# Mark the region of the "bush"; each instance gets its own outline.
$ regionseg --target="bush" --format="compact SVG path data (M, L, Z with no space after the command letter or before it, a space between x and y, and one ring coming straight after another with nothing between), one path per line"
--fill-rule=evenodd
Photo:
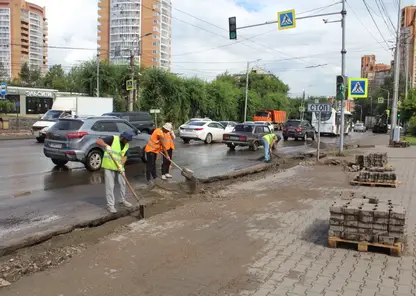
M409 131L411 135L416 136L416 115L414 115L410 118L409 123Z
M4 113L6 114L11 112L14 108L14 104L12 102L5 100L1 100L0 103L0 113Z

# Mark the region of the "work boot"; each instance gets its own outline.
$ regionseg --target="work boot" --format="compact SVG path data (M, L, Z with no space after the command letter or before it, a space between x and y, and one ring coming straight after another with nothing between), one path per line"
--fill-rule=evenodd
M166 178L172 178L172 175L168 174L165 174Z
M167 180L167 176L166 175L162 175L161 178L163 180Z
M132 206L132 204L126 200L122 200L121 199L120 204L127 208L131 208Z
M115 214L113 213L117 213L117 211L115 207L110 205L107 205L107 209L109 212Z

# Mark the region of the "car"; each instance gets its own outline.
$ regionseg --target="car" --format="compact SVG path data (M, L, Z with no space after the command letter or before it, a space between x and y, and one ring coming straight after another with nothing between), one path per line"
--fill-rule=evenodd
M355 123L353 128L354 132L366 132L366 128L364 124L360 122L361 123Z
M259 147L263 145L262 140L261 140L264 135L272 133L267 124L262 125L253 123L243 123L241 124L237 124L234 129L231 133L225 133L223 136L223 143L227 145L230 150L235 150L236 146L245 147L249 147L250 150L254 151L258 150Z
M273 132L274 132L274 126L271 122L265 121L256 121L253 123L263 125L268 125L269 129Z
M236 122L230 121L220 121L219 123L224 126L225 130L225 132L232 132L232 131L237 124Z
M223 125L218 122L212 121L192 121L187 124L181 125L179 129L179 136L186 145L192 140L203 141L207 144L217 141L222 141L223 136L225 129Z
M145 162L144 148L150 137L150 135L142 133L128 121L116 117L102 116L97 117L84 117L59 119L54 125L47 130L44 147L44 155L51 160L57 166L64 166L70 161L83 163L86 169L92 172L100 169L104 153L103 149L96 144L97 138L116 135L126 131L134 132L136 135L129 144L129 149L127 153L128 164L141 161Z
M316 133L315 129L308 121L304 120L298 120L292 119L287 121L286 121L283 127L282 132L284 141L286 141L290 138L294 138L295 140L302 139L306 140L308 138L312 138L310 139L315 140L315 133Z
M141 111L133 111L131 112L112 112L103 114L103 116L113 116L121 118L126 120L129 122L137 129L142 133L145 133L150 134L154 131L156 127L153 119L150 113Z

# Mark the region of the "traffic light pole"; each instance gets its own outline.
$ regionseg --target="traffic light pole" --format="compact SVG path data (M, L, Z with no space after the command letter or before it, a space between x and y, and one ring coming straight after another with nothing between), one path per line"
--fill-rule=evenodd
M133 86L131 90L129 91L128 104L128 111L133 111L133 105L134 97L133 99L134 91L134 52L132 49L130 52L130 71L131 79L133 82Z
M402 0L399 0L398 15L397 25L396 32L396 44L394 64L394 78L393 99L392 103L391 122L391 134L390 141L392 142L394 139L395 130L397 125L397 109L398 99L399 87L400 65L400 48L399 50L400 42L400 34L401 14Z
M346 0L342 0L341 22L342 32L342 39L341 60L341 74L344 78L346 77L345 64L346 52L347 52L345 47L346 31L346 13L345 4ZM345 115L345 109L344 105L345 97L345 87L344 89L344 95L342 99L341 100L341 116L340 135L339 150L339 154L343 154L344 144L344 137Z

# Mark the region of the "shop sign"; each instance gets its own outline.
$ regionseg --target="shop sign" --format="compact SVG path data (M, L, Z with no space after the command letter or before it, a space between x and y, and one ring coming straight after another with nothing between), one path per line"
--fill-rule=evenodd
M34 90L32 91L26 91L26 94L24 94L28 97L48 97L53 98L53 96L52 92L44 91L40 91Z

